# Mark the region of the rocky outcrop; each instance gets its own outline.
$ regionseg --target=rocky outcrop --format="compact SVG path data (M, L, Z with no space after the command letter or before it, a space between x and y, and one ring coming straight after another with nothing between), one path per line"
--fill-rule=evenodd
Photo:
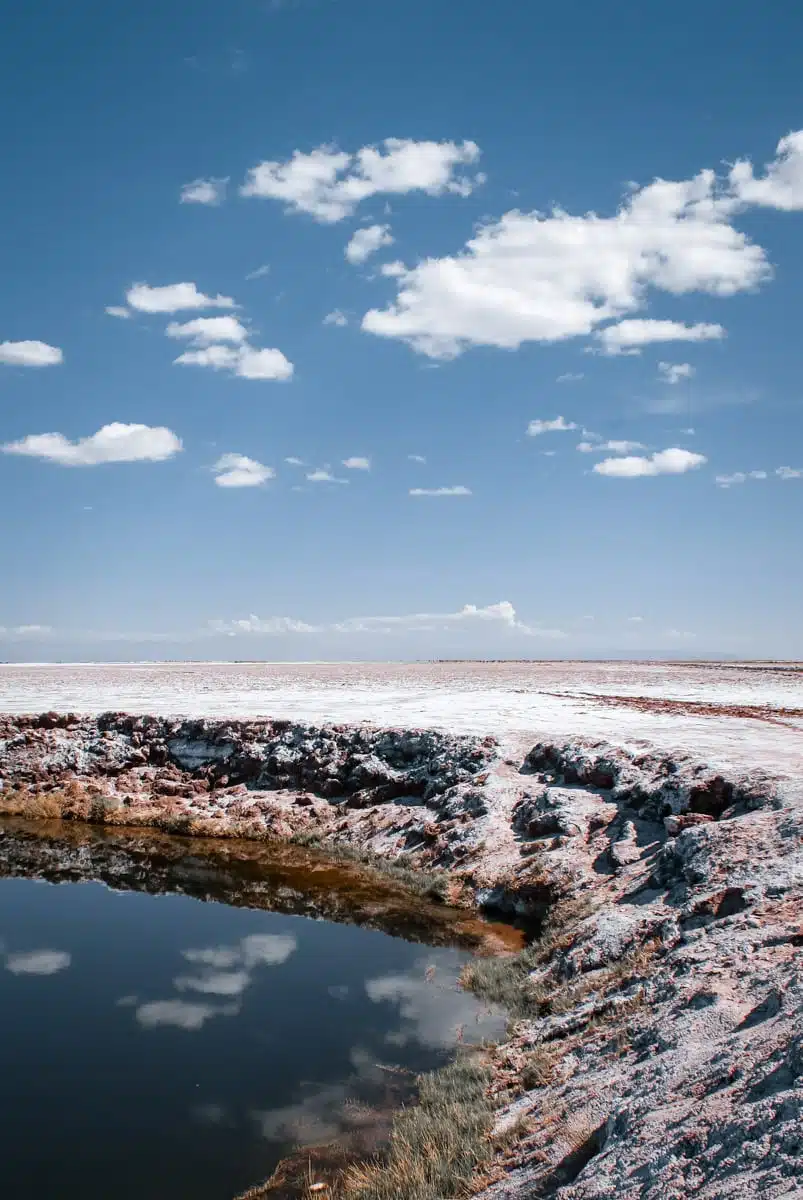
M433 731L311 726L272 721L193 721L108 714L96 719L47 714L32 718L0 718L0 811L76 817L106 825L151 824L188 833L286 839L305 833L449 875L478 906L547 922L521 973L519 1021L493 1061L500 1125L516 1124L513 1150L494 1164L485 1200L556 1196L566 1200L679 1200L686 1197L791 1197L803 1172L803 971L803 781L756 771L716 771L692 758L575 739L561 742L463 737Z
M144 793L176 795L187 799L198 793L244 785L249 791L292 789L307 791L321 798L346 800L353 808L394 800L429 800L477 774L494 754L495 740L452 736L433 731L379 730L357 727L315 727L287 721L224 721L175 719L107 713L97 718L83 718L70 714L46 713L36 717L0 718L0 758L5 786L50 790L70 782L91 781L126 799Z

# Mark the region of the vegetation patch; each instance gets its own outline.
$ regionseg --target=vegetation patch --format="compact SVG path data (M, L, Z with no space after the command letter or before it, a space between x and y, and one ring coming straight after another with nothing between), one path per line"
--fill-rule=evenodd
M336 863L353 864L369 868L408 891L434 902L455 904L460 902L464 889L444 872L430 872L406 863L403 855L392 859L383 858L373 852L350 845L346 845L309 833L299 833L287 840L292 844L319 851L329 860Z
M340 1184L339 1195L350 1200L438 1200L467 1193L475 1175L492 1156L495 1149L491 1136L494 1105L488 1093L492 1073L479 1056L462 1055L442 1070L419 1078L419 1104L399 1112L394 1123L386 1156L382 1160L365 1164L354 1164L347 1169Z

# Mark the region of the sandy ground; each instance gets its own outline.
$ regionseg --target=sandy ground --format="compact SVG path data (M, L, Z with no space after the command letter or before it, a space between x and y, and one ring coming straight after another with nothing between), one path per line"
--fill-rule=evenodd
M629 748L647 745L666 752L687 752L722 770L759 766L781 776L799 775L803 766L803 663L676 663L610 662L468 663L418 664L304 664L226 663L39 665L0 665L0 711L14 714L53 710L95 714L110 710L169 715L250 717L268 716L310 721L435 728L458 732L544 739L586 736Z

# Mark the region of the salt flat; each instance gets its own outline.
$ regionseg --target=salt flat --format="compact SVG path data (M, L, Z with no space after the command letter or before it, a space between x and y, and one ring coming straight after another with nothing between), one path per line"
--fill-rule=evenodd
M719 768L762 767L777 775L799 775L803 766L803 663L539 662L450 662L413 664L387 663L173 663L0 665L0 712L17 714L49 710L93 714L113 710L161 715L286 717L306 721L437 728L457 732L556 739L579 737L602 739L623 747L648 746L662 751L691 754Z

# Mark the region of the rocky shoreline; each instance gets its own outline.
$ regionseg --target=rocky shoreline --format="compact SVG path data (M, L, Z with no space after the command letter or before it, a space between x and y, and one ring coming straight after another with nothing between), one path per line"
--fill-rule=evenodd
M564 1200L760 1196L775 1199L803 1194L803 890L803 754L798 778L767 772L716 772L688 757L577 739L550 743L359 726L314 726L289 721L176 719L109 713L93 717L48 713L29 717L0 717L0 814L154 828L181 835L285 841L312 837L447 875L454 898L490 911L548 920L550 937L528 964L519 1019L493 1059L498 1131L515 1122L516 1136L485 1174L486 1199L557 1195Z

